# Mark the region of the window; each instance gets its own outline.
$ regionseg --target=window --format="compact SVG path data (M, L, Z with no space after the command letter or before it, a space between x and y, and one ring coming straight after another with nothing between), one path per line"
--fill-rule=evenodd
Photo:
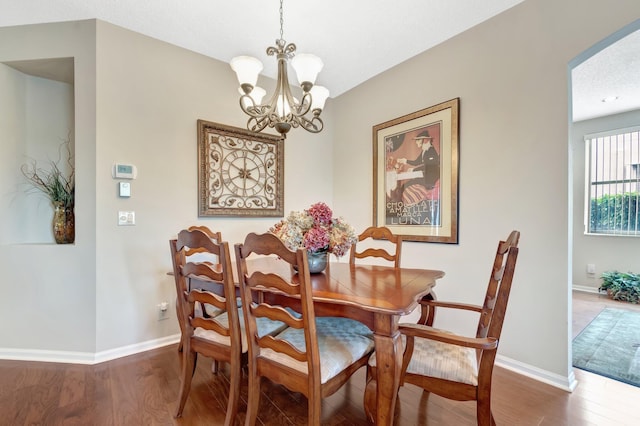
M586 206L585 211L586 233L593 234L640 236L640 127L636 127L585 136L586 148Z

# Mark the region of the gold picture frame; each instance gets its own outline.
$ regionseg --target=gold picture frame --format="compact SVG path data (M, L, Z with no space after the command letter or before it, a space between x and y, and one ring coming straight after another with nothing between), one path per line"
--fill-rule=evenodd
M407 241L415 241L458 244L459 126L459 98L450 100L377 125L373 127L373 222L375 226L386 226Z
M248 130L198 119L198 217L219 216L284 217L284 137L254 132Z

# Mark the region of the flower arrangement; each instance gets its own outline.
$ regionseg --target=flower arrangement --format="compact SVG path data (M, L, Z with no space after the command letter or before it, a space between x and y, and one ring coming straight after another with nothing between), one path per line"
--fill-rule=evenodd
M341 218L333 218L333 212L325 203L317 202L302 212L292 211L287 218L282 220L268 230L279 237L289 249L295 250L300 247L306 248L309 253L319 253L326 252L331 253L339 257L347 253L352 244L357 243L357 236L353 227Z

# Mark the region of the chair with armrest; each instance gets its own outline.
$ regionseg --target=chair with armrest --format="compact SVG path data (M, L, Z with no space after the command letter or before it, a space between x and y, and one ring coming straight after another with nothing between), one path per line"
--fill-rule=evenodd
M466 337L420 324L400 324L400 330L406 340L406 347L403 358L401 385L409 383L446 398L461 401L475 400L477 404L477 425L496 425L491 410L491 394L492 374L518 254L519 231L513 231L506 240L498 242L483 306L431 300L421 302L433 307L459 309L479 313L479 319L475 337ZM375 357L371 357L367 372L367 382L376 379Z
M308 425L319 425L321 416L321 399L338 391L359 368L365 365L374 345L368 333L361 333L362 325L350 319L316 317L312 297L312 289L305 249L289 250L277 236L268 233L259 235L250 233L242 244L236 244L235 250L244 316L249 344L249 383L246 425L255 425L260 398L261 377L265 377L307 397L308 401ZM276 336L262 336L255 325L260 318L268 318L286 323L288 327ZM255 270L247 260L251 254L272 256L280 268L267 271ZM296 310L282 308L287 305L295 306ZM297 274L292 267L298 268Z

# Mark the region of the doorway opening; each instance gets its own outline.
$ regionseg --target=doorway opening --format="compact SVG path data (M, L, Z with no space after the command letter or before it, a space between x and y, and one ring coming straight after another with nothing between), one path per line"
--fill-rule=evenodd
M606 308L626 309L640 311L639 306L610 300L605 294L599 294L598 289L602 283L600 276L604 271L640 272L637 260L640 255L640 245L635 237L623 236L609 236L588 234L585 229L587 188L585 176L588 152L584 139L585 135L625 128L640 126L640 75L637 71L640 66L640 19L617 31L581 54L569 63L570 110L569 137L570 150L569 171L569 214L570 232L569 241L571 265L570 283L572 287L569 310L572 316L572 331L570 335L570 363L573 356L573 339Z

